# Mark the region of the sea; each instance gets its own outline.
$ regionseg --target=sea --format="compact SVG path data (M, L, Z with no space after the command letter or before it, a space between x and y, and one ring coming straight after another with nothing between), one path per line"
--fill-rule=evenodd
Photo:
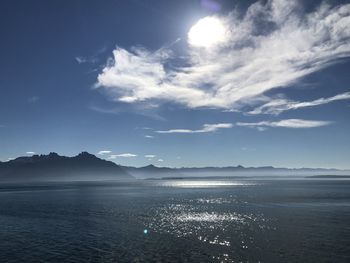
M132 182L112 182L114 181L14 184L0 184L0 262L212 262L350 262L350 179L266 179L248 178L246 179L209 179L139 180Z

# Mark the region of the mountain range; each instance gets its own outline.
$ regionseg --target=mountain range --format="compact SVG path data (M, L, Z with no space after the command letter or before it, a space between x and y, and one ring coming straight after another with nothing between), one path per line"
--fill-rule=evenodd
M6 162L0 162L0 181L65 181L113 180L123 180L134 179L131 175L126 172L122 167L112 162L98 158L94 155L86 152L81 153L76 156L72 157L61 156L53 152L47 155L35 155L28 157L19 157L13 160Z
M0 162L0 182L10 182L51 181L85 181L108 180L129 180L151 178L181 178L204 177L255 176L296 176L349 175L349 170L330 169L314 168L276 168L271 166L257 167L230 166L226 167L205 167L177 168L159 167L152 165L137 168L119 165L107 160L101 159L90 153L84 152L72 157L61 156L53 152L47 155L37 155L21 157L5 162Z

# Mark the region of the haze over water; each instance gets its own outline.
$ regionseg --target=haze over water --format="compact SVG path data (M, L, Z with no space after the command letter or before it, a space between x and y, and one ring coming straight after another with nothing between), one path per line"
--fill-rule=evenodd
M350 262L350 252L348 242L350 238L350 180L325 179L267 180L242 179L236 180L149 180L130 183L113 182L93 183L76 183L16 186L0 185L0 262L215 262Z

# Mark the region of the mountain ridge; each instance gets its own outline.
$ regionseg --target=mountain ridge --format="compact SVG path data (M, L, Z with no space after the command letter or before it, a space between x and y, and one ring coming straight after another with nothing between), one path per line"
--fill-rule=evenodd
M54 152L50 152L49 154L45 154L28 156L21 156L5 162L0 162L0 181L15 180L15 181L38 180L99 180L103 179L112 180L124 180L136 178L144 179L145 178L196 177L235 176L244 176L248 175L259 176L296 175L328 175L331 173L336 175L349 174L350 170L344 170L333 168L288 168L268 166L254 167L245 167L241 165L218 167L213 166L203 167L183 167L179 168L159 167L152 164L141 167L123 166L107 160L99 158L93 154L86 152L82 152L75 156L69 157L60 155Z

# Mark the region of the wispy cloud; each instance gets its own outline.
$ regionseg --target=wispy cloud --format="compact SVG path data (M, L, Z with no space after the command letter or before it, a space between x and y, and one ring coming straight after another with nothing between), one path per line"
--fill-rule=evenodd
M264 104L249 112L248 113L253 115L258 114L270 114L277 115L285 111L289 110L293 110L307 107L311 107L330 103L336 101L342 100L346 100L350 99L350 92L344 92L346 93L339 94L335 96L326 98L322 98L311 101L305 102L293 101L285 99L275 99L265 104Z
M108 150L102 150L97 153L99 155L106 155L112 153L112 151Z
M151 118L157 120L159 120L164 121L165 119L157 113L155 106L150 104L141 103L133 105L131 104L125 103L121 103L123 104L118 106L120 107L107 108L93 105L91 105L87 108L96 112L108 114L121 114L127 112L132 112L136 114Z
M156 155L150 154L146 155L143 157L147 158L151 159L156 157Z
M156 161L160 162L164 162L164 160L163 159L159 159Z
M214 132L220 129L225 129L234 127L233 126L233 124L229 123L220 123L216 124L204 124L202 128L202 129L195 130L185 129L176 129L164 130L154 131L157 133L167 134L172 133L205 133Z
M100 55L107 51L107 46L103 46L103 47L97 50L93 55L87 56L76 56L75 59L76 60L78 64L83 64L85 63L94 64L100 61Z
M35 103L39 101L39 97L37 96L32 96L27 99L28 103L34 104Z
M255 151L256 149L255 148L247 147L241 147L240 149L243 151L252 152L250 151Z
M306 13L302 9L298 1L274 0L254 2L243 15L233 12L226 16L216 16L226 28L224 41L211 48L200 48L189 45L185 54L178 55L168 46L155 51L150 51L143 48L133 48L129 51L118 46L113 52L113 57L98 76L96 87L102 88L115 100L129 103L144 102L156 104L164 102L172 102L191 108L208 107L226 109L238 109L247 102L274 88L289 86L307 75L320 70L350 55L350 4L338 5L334 7L326 4L322 4L312 12ZM174 132L191 133L191 130L176 130Z
M277 128L275 127L289 128L293 128L297 129L302 128L314 128L329 125L333 122L327 121L312 120L294 119L284 119L286 120L275 121L271 121L251 122L237 122L236 125L239 126L255 128L262 130L267 129L265 128L270 127Z
M88 109L90 109L97 112L101 113L112 114L119 114L124 111L118 108L104 108L97 106L92 105L88 107L90 108Z
M115 159L119 157L126 158L130 158L139 156L137 154L127 153L123 153L121 154L113 154L109 156L109 159Z
M32 151L27 151L26 154L30 155L34 155L36 153Z
M146 138L153 139L155 137L150 135L145 135L144 137Z
M75 57L75 60L79 63L77 64L82 64L87 62L87 59L83 57L77 57L79 56Z
M286 128L312 128L324 126L332 124L333 123L329 121L315 120L291 119L284 119L286 120L272 121L248 122L238 122L234 124L229 123L211 124L205 124L202 129L197 130L183 129L175 129L160 131L156 131L154 132L167 134L172 133L201 133L214 132L218 130L218 129L231 128L235 126L246 127L256 128L261 131L266 129L270 127L271 128L281 127Z

